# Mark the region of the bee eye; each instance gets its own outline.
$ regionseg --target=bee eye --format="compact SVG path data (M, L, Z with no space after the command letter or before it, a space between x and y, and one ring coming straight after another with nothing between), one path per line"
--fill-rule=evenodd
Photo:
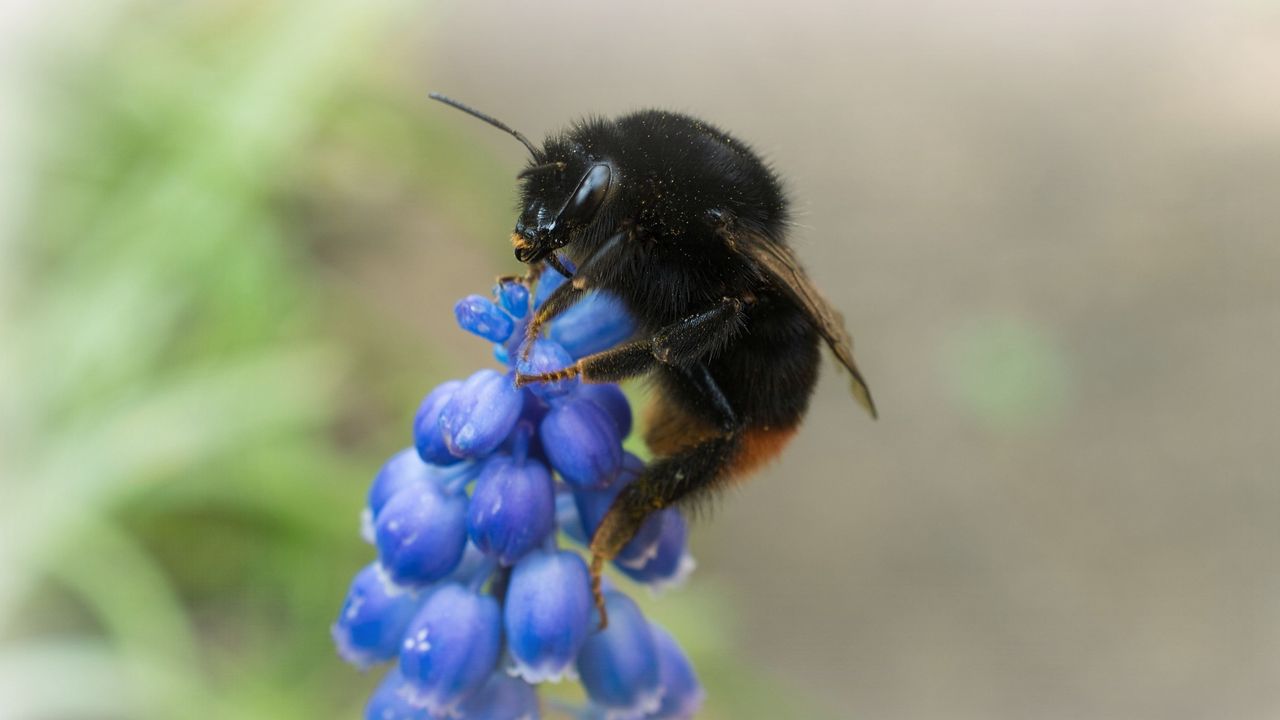
M603 202L611 181L611 171L608 165L596 164L588 170L561 212L559 219L575 223L584 223L590 220Z

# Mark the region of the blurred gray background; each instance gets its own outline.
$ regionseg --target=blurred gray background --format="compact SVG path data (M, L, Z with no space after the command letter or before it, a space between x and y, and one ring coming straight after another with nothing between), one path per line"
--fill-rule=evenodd
M794 240L817 282L845 314L883 416L872 423L855 407L830 361L805 428L780 461L728 498L694 536L700 582L721 584L733 600L741 648L786 683L810 693L838 717L1265 718L1280 715L1280 245L1280 6L1272 2L884 2L460 4L441 20L421 61L423 83L494 113L536 137L581 115L660 105L695 113L731 129L772 159L789 183L801 226ZM510 139L472 122L475 137L516 167L522 152ZM497 233L467 242L501 244Z

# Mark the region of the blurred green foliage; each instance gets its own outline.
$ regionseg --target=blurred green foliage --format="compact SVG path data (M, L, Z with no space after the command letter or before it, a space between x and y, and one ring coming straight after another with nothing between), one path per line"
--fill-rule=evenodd
M101 41L57 60L50 138L24 234L10 252L18 284L4 291L0 330L3 409L0 418L0 561L6 569L0 589L0 718L355 718L373 680L339 663L326 632L352 573L371 556L355 532L366 479L402 438L414 398L446 372L461 372L426 336L406 338L331 276L351 254L385 251L402 208L374 201L363 215L354 196L435 198L460 234L491 235L506 224L510 173L424 115L420 88L404 88L369 60L403 8L391 3L127 4L95 36ZM650 609L688 644L712 695L711 717L781 716L799 706L725 651L733 644L720 593L705 586Z

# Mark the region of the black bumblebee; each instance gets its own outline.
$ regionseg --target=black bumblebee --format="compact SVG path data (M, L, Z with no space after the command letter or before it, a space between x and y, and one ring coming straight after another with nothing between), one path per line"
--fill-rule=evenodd
M431 96L510 133L527 147L532 157L520 176L521 209L512 238L516 258L536 270L545 262L571 278L550 296L528 326L529 337L592 290L607 290L622 299L637 322L637 335L629 342L582 359L558 373L516 376L519 385L578 377L587 382L615 382L647 373L658 389L644 438L656 458L617 498L591 541L593 589L600 607L599 578L603 567L632 537L649 514L673 504L694 502L739 479L782 450L803 418L818 375L821 342L825 342L852 377L853 396L875 417L875 406L856 364L842 318L812 285L787 243L788 204L776 174L742 141L702 120L676 113L648 109L611 120L590 118L548 138L540 149L506 124L441 95Z

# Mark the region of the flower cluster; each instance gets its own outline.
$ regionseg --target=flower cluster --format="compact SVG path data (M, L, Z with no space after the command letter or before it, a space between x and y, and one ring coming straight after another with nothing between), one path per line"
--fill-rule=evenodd
M585 545L620 490L639 476L644 463L622 449L633 422L628 401L615 385L587 385L573 379L516 388L514 373L541 374L567 367L578 358L610 347L633 334L632 323L615 298L595 293L556 319L524 354L522 348L531 315L566 278L547 269L533 292L520 280L501 281L490 298L472 295L458 302L454 312L461 327L494 343L495 355L506 370L483 369L464 380L447 381L425 396L413 421L414 445L391 458L374 477L364 515L364 535L377 549L377 560L357 573L332 631L340 656L361 668L397 660L367 705L366 719L386 720L446 717L497 720L540 717L537 684L579 678L590 702L578 712L584 718L688 718L699 709L703 693L686 656L667 632L646 620L630 597L606 584L607 629L599 632L587 565L579 553L558 547L560 533ZM614 561L614 568L639 583L659 587L678 582L693 568L686 546L687 526L679 510L669 509L653 515Z

